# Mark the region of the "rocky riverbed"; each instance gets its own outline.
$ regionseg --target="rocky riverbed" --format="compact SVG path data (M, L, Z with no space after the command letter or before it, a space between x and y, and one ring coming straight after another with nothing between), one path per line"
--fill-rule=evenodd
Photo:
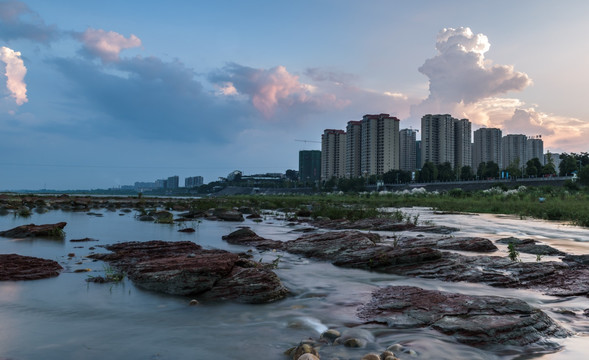
M578 331L552 310L547 312L535 302L513 296L513 291L531 291L539 295L562 298L563 302L576 297L586 299L589 292L587 259L583 254L571 254L520 234L488 238L477 233L470 236L455 226L418 225L394 222L388 219L366 219L359 222L299 219L279 220L281 215L248 218L248 211L210 209L202 213L158 210L150 224L137 221L140 216L125 218L129 204L125 204L114 213L108 205L89 214L65 216L62 209L52 213L63 216L65 221L35 225L32 220L48 214L39 213L18 226L1 228L6 249L20 249L49 246L69 248L62 256L33 257L5 253L0 264L1 286L16 280L64 277L72 281L78 270L96 271L96 264L106 263L125 275L117 280L124 284L127 278L139 289L185 299L186 307L192 298L204 313L230 307L231 303L258 304L262 313L286 316L294 311L300 319L287 321L289 329L297 329L298 336L290 337L290 351L283 343L284 359L358 359L431 358L431 354L414 340L423 336L449 343L464 353L491 354L489 358L511 358L506 354L547 353L562 350L561 340L579 337ZM132 231L125 236L103 236L107 233L84 230L75 222L85 216L95 222L119 220L121 224L131 222L153 230L167 229L163 240L128 240L138 238ZM358 291L350 290L343 299L333 299L321 289L336 287L347 274L353 274L367 284L378 278L381 282ZM522 254L540 255L536 261L513 261L501 250L511 243ZM468 293L469 283L475 287L490 286L501 290L497 295ZM168 213L178 225L192 220L195 230L189 233L177 232L185 226L167 224ZM572 320L581 317L587 306L561 312ZM428 280L451 285L461 291L431 289ZM299 285L307 282L322 284L307 294ZM216 239L207 232L208 225L217 224ZM394 279L406 279L420 285L396 284ZM5 264L26 264L29 268L9 269ZM404 332L415 339L411 342L398 334ZM91 272L82 281L98 277ZM101 285L92 283L88 289L99 289ZM200 228L195 219L205 221ZM225 245L218 241L224 233ZM312 314L319 322L302 314ZM263 236L253 229L263 230ZM293 272L303 272L301 278Z

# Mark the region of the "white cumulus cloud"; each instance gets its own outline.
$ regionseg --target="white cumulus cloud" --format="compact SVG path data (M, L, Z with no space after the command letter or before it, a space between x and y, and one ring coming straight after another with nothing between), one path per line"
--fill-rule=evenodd
M125 49L140 47L142 43L138 37L132 34L128 38L114 31L107 31L100 29L89 28L83 33L77 35L77 38L83 43L85 51L91 55L99 57L104 63L109 62L115 62L119 60L120 52Z
M27 70L21 57L21 53L4 46L0 48L0 61L5 63L6 88L10 91L12 96L15 100L17 105L21 105L28 101L26 93L27 91L26 84L24 80Z

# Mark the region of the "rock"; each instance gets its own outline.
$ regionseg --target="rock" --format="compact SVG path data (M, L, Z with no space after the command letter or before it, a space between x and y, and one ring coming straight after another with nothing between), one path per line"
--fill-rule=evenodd
M440 249L455 250L465 251L482 252L493 252L499 249L491 242L491 241L485 238L477 237L451 237L447 238L443 238L437 241L436 247Z
M567 255L562 258L563 261L569 263L576 263L585 265L589 265L589 255L585 254L586 255Z
M156 219L152 216L148 215L143 215L138 218L139 221L152 222L156 221L154 220Z
M86 237L87 238L75 239L70 239L70 242L94 242L99 241L99 240L94 239Z
M242 213L236 210L218 209L214 209L212 213L212 216L220 220L227 221L239 222L244 221L244 219Z
M318 353L316 349L310 345L305 343L301 343L295 348L291 351L292 355L292 359L298 360L305 354L309 354L318 357ZM312 359L314 358L309 358Z
M313 354L309 353L306 353L302 355L296 360L319 360L319 357Z
M336 339L341 336L341 333L338 331L334 329L328 329L320 335L321 340L322 339L325 339L330 342L333 343L335 339Z
M318 219L311 222L312 225L321 228L339 230L351 230L355 229L359 230L382 231L409 231L424 232L444 234L449 234L460 229L450 227L429 225L417 225L410 222L399 222L391 218L369 218L352 221L345 219L337 219L333 220L329 219Z
M237 230L221 238L229 243L237 245L253 246L261 250L280 249L284 249L284 243L280 241L277 241L263 238L259 236L249 228L245 227Z
M475 346L482 346L496 344L521 346L540 342L549 337L565 337L573 335L558 325L543 312L518 299L493 296L476 296L438 291L426 290L409 286L391 286L374 291L370 302L358 309L358 317L369 323L381 323L390 328L414 328L429 327L445 334L454 336L459 342Z
M171 212L165 211L158 211L153 214L156 223L170 224L173 223L173 215Z
M15 238L38 237L46 237L63 238L64 234L63 229L67 224L66 222L61 222L54 224L50 224L38 225L32 224L19 226L15 228L5 231L0 232L0 236L7 237Z
M363 360L381 360L381 358L378 354L372 353L370 353L365 355L360 359Z
M114 253L106 254L93 254L88 257L109 262L113 266L125 272L136 285L149 290L178 295L199 295L206 299L227 300L249 303L261 303L274 301L284 298L288 292L274 273L256 263L224 250L207 250L196 244L186 241L173 242L155 241L146 242L129 242L105 246Z
M513 243L515 248L518 252L538 255L559 256L565 256L565 253L552 247L548 245L542 244L538 244L538 241L531 239L520 239L512 237L498 239L496 242L507 245Z
M185 228L178 230L178 232L192 233L196 231L194 228Z
M33 257L14 254L0 254L0 281L9 281L32 280L48 278L58 276L61 270L64 270L56 261Z
M199 304L198 300L194 299L192 299L189 303L190 306L194 306Z

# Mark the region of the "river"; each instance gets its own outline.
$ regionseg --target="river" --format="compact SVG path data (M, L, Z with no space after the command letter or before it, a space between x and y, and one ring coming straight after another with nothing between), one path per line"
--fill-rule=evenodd
M164 295L140 289L127 280L113 284L97 284L84 281L89 276L105 275L107 264L85 258L89 253L105 251L97 246L126 241L166 240L171 241L190 240L206 248L218 248L241 253L247 248L227 244L220 238L244 225L249 226L260 236L277 240L292 240L301 235L285 222L268 214L260 224L247 220L243 223L208 221L187 223L197 230L191 234L178 232L179 226L136 221L134 213L100 210L101 216L56 210L41 214L34 213L28 219L10 215L0 216L0 231L28 223L43 224L67 221L65 240L0 238L0 253L14 253L57 260L65 269L58 277L36 281L0 282L0 359L212 359L287 359L283 352L305 338L318 338L322 331L331 328L372 338L365 349L356 349L334 346L320 350L323 359L359 359L368 352L382 352L389 344L400 343L415 354L398 353L400 359L585 359L589 350L589 319L583 315L584 309L589 309L589 299L585 297L556 298L531 291L495 288L484 285L411 278L343 268L285 253L254 251L254 259L269 262L279 257L277 273L292 294L284 300L265 305L248 305L232 303L204 303L189 307L190 297ZM548 353L535 346L522 347L497 346L481 349L457 343L454 339L430 329L408 329L357 328L356 308L370 298L371 291L386 285L410 285L430 289L478 295L496 295L520 298L546 312L561 325L577 334L569 339L551 339L559 349ZM494 240L509 236L536 239L566 252L576 254L589 254L589 230L560 223L517 218L509 216L436 214L424 207L402 210L419 216L419 220L460 228L455 235L481 236ZM521 254L522 261L536 261L535 255ZM508 256L505 246L497 244L500 249L495 255ZM69 242L86 237L100 240L96 242ZM92 272L78 273L73 271L89 267Z

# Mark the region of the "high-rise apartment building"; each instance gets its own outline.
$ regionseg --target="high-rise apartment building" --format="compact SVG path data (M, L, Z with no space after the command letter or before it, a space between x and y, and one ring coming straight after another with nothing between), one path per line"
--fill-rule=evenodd
M177 176L174 176L168 177L166 184L166 189L175 189L179 188L179 176L175 175Z
M474 132L474 139L472 155L472 169L476 172L480 163L485 163L491 161L497 164L501 169L502 159L502 148L501 144L502 132L499 128L480 128Z
M543 142L541 135L538 135L533 137L529 137L526 142L526 156L527 154L526 162L534 158L538 158L541 164L544 165L545 163L544 161Z
M303 150L299 152L299 180L304 183L313 183L321 179L321 151L317 150Z
M499 166L503 169L505 169L516 161L520 162L519 163L519 168L522 169L527 161L527 139L526 135L518 134L510 134L502 137L502 162Z
M362 121L350 121L347 123L346 134L346 156L345 175L349 178L356 178L362 176L361 169L362 137Z
M364 115L362 121L362 136L361 171L363 176L375 175L379 175L393 169L399 169L399 119L388 114L380 114L376 115Z
M460 169L465 166L471 166L472 162L472 129L471 122L467 119L454 119L455 144L454 148L455 154L455 162L454 167Z
M345 176L346 144L346 132L342 130L326 129L322 135L321 166L321 180L328 180L334 177L340 178Z
M415 171L417 167L416 138L416 134L417 130L409 129L403 129L399 131L400 159L400 170L409 171Z
M192 176L194 177L189 177L185 178L185 187L188 188L192 188L197 187L203 185L204 180L202 176Z
M435 166L449 161L454 169L455 164L455 129L454 124L456 119L452 118L450 114L436 114L438 115L427 114L421 118L422 144L422 165L427 162L432 162Z

